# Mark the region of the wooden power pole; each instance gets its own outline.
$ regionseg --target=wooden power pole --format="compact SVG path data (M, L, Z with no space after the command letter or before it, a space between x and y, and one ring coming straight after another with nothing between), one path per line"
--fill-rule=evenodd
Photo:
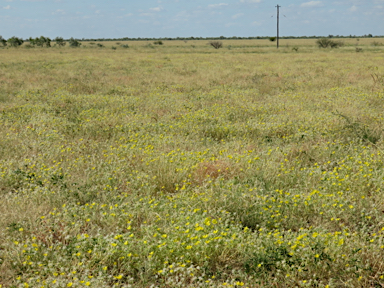
M277 48L279 48L279 8L282 7L278 5L276 6L277 8Z

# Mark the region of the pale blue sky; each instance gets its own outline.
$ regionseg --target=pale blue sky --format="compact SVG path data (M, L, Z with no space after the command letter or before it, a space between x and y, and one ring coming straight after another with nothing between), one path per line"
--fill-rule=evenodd
M361 35L365 34L384 35L384 0L324 0L320 1L302 0L278 0L274 1L260 0L143 0L139 1L124 0L76 0L0 0L0 34L5 38L16 36L25 38L44 35L53 38L57 36L81 38L157 37L194 37L225 36L271 36L276 34L276 4L281 5L281 26L280 30L282 36L321 35Z

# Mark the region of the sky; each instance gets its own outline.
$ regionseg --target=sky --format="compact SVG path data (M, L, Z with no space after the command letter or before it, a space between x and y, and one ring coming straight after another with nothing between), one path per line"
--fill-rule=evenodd
M384 0L323 0L319 1L295 0L229 0L108 0L0 0L0 35L7 39L13 36L25 38L43 36L54 38L58 36L66 38L117 38L128 37L132 38L189 37L206 37L223 36L227 37L272 36L276 35L276 5L280 4L280 36L294 36L363 35L367 34L384 35Z

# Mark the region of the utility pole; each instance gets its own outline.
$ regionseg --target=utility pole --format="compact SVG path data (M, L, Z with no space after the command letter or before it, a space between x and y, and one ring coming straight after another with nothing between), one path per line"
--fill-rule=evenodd
M276 6L277 8L277 48L279 48L279 8L282 7L278 5Z

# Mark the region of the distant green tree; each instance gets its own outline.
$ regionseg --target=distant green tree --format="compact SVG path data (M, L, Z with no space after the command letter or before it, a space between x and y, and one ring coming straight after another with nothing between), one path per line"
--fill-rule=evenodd
M80 47L81 45L81 43L77 40L72 37L69 39L69 46L72 47Z
M54 40L58 46L62 47L66 45L66 43L62 37L56 37Z
M41 44L42 42L42 48L43 46L50 47L51 47L51 42L52 40L48 37L41 36L40 39L39 37Z
M30 43L30 45L42 47L51 47L51 39L48 37L41 36L34 38L30 37L28 40Z
M7 45L7 41L0 35L0 44L2 44L2 46L6 46Z
M29 40L30 45L36 46L36 42L35 38L29 37L28 42Z
M12 37L7 40L7 43L12 47L17 47L21 46L24 42L23 39L19 38L15 36Z

